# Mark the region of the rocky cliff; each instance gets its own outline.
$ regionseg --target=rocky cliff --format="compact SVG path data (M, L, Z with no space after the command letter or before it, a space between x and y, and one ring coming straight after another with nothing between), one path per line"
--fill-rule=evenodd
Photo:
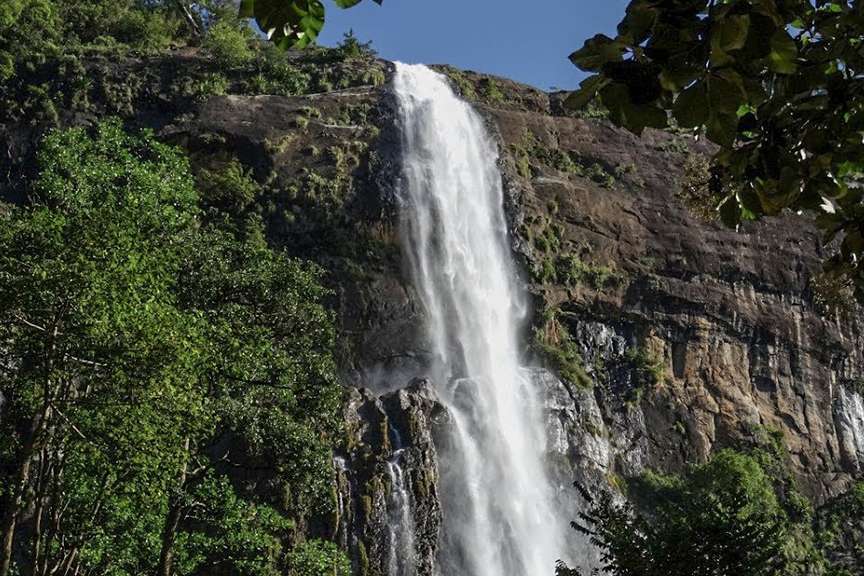
M819 505L845 492L864 468L864 409L861 396L864 356L861 309L825 313L817 304L812 281L824 252L814 227L800 217L768 220L736 232L696 217L676 195L688 159L706 151L705 145L683 135L648 131L640 139L613 127L601 117L571 117L562 112L558 97L504 80L443 68L462 95L476 104L498 140L514 249L533 298L533 321L525 327L526 356L532 358L534 381L546 396L553 465L560 480L562 502L570 498L569 480L610 486L647 468L674 472L722 447L760 444L779 437L788 452L788 465L801 490ZM434 384L422 382L428 363L422 310L402 266L397 203L399 143L394 127L394 101L388 87L389 64L369 58L330 60L326 53L294 58L291 70L262 69L228 73L191 51L155 58L86 61L80 66L91 81L82 94L73 83L56 87L65 100L44 116L8 114L0 133L7 154L0 164L0 193L9 198L31 172L27 162L39 133L50 123L85 123L112 113L186 148L199 175L239 162L259 186L252 204L264 220L271 240L296 255L313 259L326 268L341 329L341 361L346 391L347 438L336 460L335 489L340 506L331 530L351 552L359 574L385 574L391 564L386 550L394 541L393 501L400 486L414 512L413 534L420 574L432 574L441 516L437 493L436 429L447 425L447 412L435 401Z

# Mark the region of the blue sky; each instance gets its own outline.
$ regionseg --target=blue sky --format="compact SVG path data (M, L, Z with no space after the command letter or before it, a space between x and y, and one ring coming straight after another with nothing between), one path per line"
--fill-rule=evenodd
M544 88L575 88L583 76L566 57L589 37L601 32L611 34L623 16L627 0L387 0L380 6L370 0L365 0L350 10L341 10L326 0L327 22L318 42L332 47L351 28L362 41L371 40L380 56L387 59L434 64L449 64L462 68L504 76Z

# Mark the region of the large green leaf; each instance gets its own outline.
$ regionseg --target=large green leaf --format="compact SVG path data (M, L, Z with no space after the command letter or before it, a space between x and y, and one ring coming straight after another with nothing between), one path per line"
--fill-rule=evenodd
M750 18L746 15L733 15L725 18L717 24L712 41L724 51L729 52L741 49L745 44L748 36L750 24Z
M613 122L624 127L635 134L640 136L646 127L663 128L667 126L668 121L666 112L653 104L635 104L626 85L617 83L612 83L602 88L599 93L602 104L608 109Z
M793 38L791 38L785 30L778 30L772 37L770 41L771 51L768 57L770 69L781 74L793 74L797 69L797 64L798 48Z
M581 82L580 89L570 94L564 103L566 107L572 110L579 110L585 107L588 103L594 99L599 91L611 82L602 76L592 76Z
M730 195L719 207L719 214L722 222L727 226L732 227L736 227L740 224L741 218L741 210L737 200L734 195Z
M577 66L583 70L588 71L599 71L607 63L621 60L626 46L621 40L616 39L614 40L603 34L599 34L585 42L583 48L572 53L569 58Z
M650 32L657 18L657 8L651 6L649 2L641 1L631 3L627 10L627 14L619 26L618 30L620 34L629 36L632 42L636 44L641 43Z
M686 128L693 128L703 125L707 121L709 114L708 92L706 82L700 81L680 93L675 102L673 110L673 115L680 126Z
M706 127L706 133L708 138L715 143L724 147L731 147L735 141L737 133L738 119L737 114L733 113L732 114L712 111L708 119Z
M746 103L747 95L744 89L741 76L729 68L708 76L707 84L709 103L712 113L736 115L738 110L742 104Z

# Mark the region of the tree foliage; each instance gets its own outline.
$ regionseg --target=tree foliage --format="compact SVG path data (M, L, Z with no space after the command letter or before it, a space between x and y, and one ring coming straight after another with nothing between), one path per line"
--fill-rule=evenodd
M84 45L120 43L144 51L166 48L176 39L188 34L185 20L181 13L182 2L138 0L98 0L86 2L69 2L54 0L4 0L0 5L0 82L15 75L17 68L32 69L51 57Z
M92 134L82 129L54 131L45 138L38 157L39 175L29 190L27 203L3 211L0 233L0 475L3 525L0 573L55 574L181 574L220 573L274 575L284 572L303 525L331 514L331 446L339 431L340 389L334 377L332 317L324 306L319 269L268 248L260 232L227 226L214 207L205 221L187 161L177 150L157 142L148 134L129 136L118 122L107 122ZM342 562L340 554L326 552L318 562Z
M314 43L323 27L325 19L325 7L321 0L242 0L239 13L241 17L254 19L270 40L282 48L302 48ZM363 0L333 0L339 8L349 8L358 4ZM382 4L383 0L373 0L378 4Z
M864 4L861 0L690 0L679 2L656 0L632 0L614 38L599 34L570 56L575 65L591 74L566 102L573 108L580 108L597 99L609 110L612 121L638 134L646 127L663 128L672 125L705 133L718 147L706 185L721 219L729 226L786 210L813 212L827 244L836 240L837 247L828 269L854 282L860 296L864 296L864 188L861 184L864 161Z
M236 3L231 0L100 0L81 1L52 0L3 0L0 4L0 84L20 72L31 73L38 69L46 60L86 50L116 51L131 50L144 53L157 51L178 45L198 45L203 42L209 29L218 26L216 43L220 48L231 42L233 51L243 56L243 46L229 33L238 30ZM222 52L218 55L233 59L239 56Z
M635 505L605 491L594 497L583 491L588 508L574 528L588 536L601 552L602 572L618 576L787 576L799 574L826 574L822 556L814 547L809 525L809 510L799 506L795 492L783 493L778 489L778 478L768 473L775 464L769 456L724 450L719 452L706 464L691 467L683 476L665 476L649 473L631 483L630 495ZM560 564L558 576L578 576L578 572Z

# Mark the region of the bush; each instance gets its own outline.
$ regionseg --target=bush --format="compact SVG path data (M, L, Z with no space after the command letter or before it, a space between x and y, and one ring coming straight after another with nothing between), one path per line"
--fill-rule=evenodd
M342 551L333 543L317 540L312 540L299 545L289 555L290 576L349 576L351 567L349 561Z
M814 544L808 516L797 519L789 515L789 503L780 497L780 480L765 469L759 455L728 450L720 450L705 464L693 466L682 475L662 475L649 472L629 482L628 488L632 503L622 503L610 493L604 491L596 499L580 488L589 509L580 515L581 523L574 523L574 528L589 536L600 549L603 572L616 576L783 576L824 574L824 559ZM579 574L562 564L558 571L559 576L573 576Z
M343 39L339 44L337 48L340 55L343 59L349 59L365 57L371 58L376 56L376 52L372 47L372 42L361 42L355 35L352 29L343 35Z
M537 352L544 357L563 380L578 387L588 389L593 386L593 381L584 368L584 362L576 343L565 325L560 322L557 310L547 310L544 325L534 331L534 347Z
M202 170L199 179L199 186L202 192L202 202L207 207L212 207L233 215L241 214L254 201L260 191L260 187L253 177L251 171L236 159L232 159L225 166L215 170Z
M120 43L127 44L133 48L147 52L156 51L167 48L178 34L178 21L167 18L160 12L130 11L119 18L116 25L114 36Z
M39 65L46 56L57 52L57 42L59 38L57 31L60 24L56 8L50 0L6 0L0 3L0 83L8 80L16 74L16 68L20 62L25 61L33 65Z
M237 67L248 63L252 58L254 53L250 46L252 38L252 33L250 29L234 23L224 21L220 21L210 28L204 40L203 47L219 64L229 67Z

